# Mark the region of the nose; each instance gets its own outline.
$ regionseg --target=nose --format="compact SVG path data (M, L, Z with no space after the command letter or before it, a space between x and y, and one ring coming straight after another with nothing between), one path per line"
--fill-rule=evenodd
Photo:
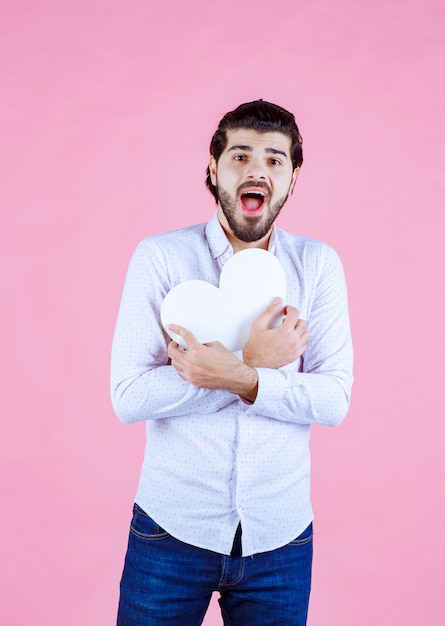
M246 172L246 176L248 180L266 180L266 173L263 165L260 161L255 159L250 162Z

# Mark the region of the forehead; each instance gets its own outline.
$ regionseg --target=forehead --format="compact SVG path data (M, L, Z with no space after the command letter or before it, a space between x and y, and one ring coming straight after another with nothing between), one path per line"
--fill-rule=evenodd
M261 133L251 129L241 128L226 131L227 143L224 153L238 146L248 148L252 150L264 151L275 150L283 152L290 158L291 139L286 135L277 131L273 131Z

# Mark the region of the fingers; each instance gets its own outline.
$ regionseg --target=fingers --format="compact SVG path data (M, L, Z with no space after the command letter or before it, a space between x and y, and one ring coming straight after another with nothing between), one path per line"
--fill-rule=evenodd
M258 316L254 322L256 324L260 327L265 328L269 327L269 324L272 318L278 314L282 307L282 298L276 297L266 309Z
M277 314L277 312L281 310L282 304L282 299L279 297L275 297L272 301L270 305L263 311L259 317L261 318L270 319L270 317L272 317Z
M193 333L182 327L174 324L169 324L168 329L177 335L181 337L188 348L191 348L192 346L197 344L201 345L193 334Z
M283 331L297 331L297 334L302 335L307 332L307 339L309 338L309 334L307 331L307 325L305 320L299 318L300 313L298 309L290 305L286 305L282 311L284 315L281 327L282 326ZM270 321L281 311L282 303L282 298L276 297L272 302L254 322L257 328L269 328Z
M285 317L281 326L281 330L285 333L288 338L289 346L293 351L294 360L301 356L305 351L310 338L310 334L307 329L307 322L303 319L299 318L299 310L288 305L285 309Z
M179 344L173 340L171 340L168 345L167 349L167 353L169 357L172 361L175 359L177 351L180 349Z
M295 326L295 330L299 332L300 335L302 335L307 332L307 326L306 321L302 319L298 319L298 320Z
M289 305L285 307L284 312L285 316L282 324L293 328L298 331L301 335L306 331L307 325L306 321L300 318L299 317L300 313L298 309Z
M284 317L282 325L295 329L299 321L299 310L289 305L285 307L284 312L285 317Z

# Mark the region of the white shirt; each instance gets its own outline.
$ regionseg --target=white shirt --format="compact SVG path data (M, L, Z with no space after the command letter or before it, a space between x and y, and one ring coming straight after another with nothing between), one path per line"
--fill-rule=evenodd
M250 405L231 392L197 388L185 381L169 363L167 349L170 340L160 325L160 307L164 297L174 285L190 279L201 279L218 286L221 268L234 252L215 214L208 223L150 237L141 242L134 253L127 275L113 343L111 383L112 402L116 414L125 424L146 420L146 449L135 500L159 525L176 538L190 544L229 555L237 525L241 520L243 557L281 547L299 535L313 519L310 497L310 468L309 437L311 424L337 425L347 413L352 381L352 353L345 282L341 264L336 254L328 245L275 228L268 248L281 262L287 277L288 303L299 309L301 318L306 319L311 336L304 356L293 363L279 369L258 368L259 382L257 399Z

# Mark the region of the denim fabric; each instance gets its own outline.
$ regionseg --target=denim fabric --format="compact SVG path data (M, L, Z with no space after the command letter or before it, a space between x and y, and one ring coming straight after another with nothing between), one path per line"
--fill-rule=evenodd
M281 548L247 557L223 555L187 544L173 538L161 528L135 503L131 525L128 548L121 583L121 592L117 622L118 626L161 626L167 624L181 626L199 626L203 620L213 591L219 591L221 611L225 626L306 626L311 579L312 553L312 523L298 538Z

